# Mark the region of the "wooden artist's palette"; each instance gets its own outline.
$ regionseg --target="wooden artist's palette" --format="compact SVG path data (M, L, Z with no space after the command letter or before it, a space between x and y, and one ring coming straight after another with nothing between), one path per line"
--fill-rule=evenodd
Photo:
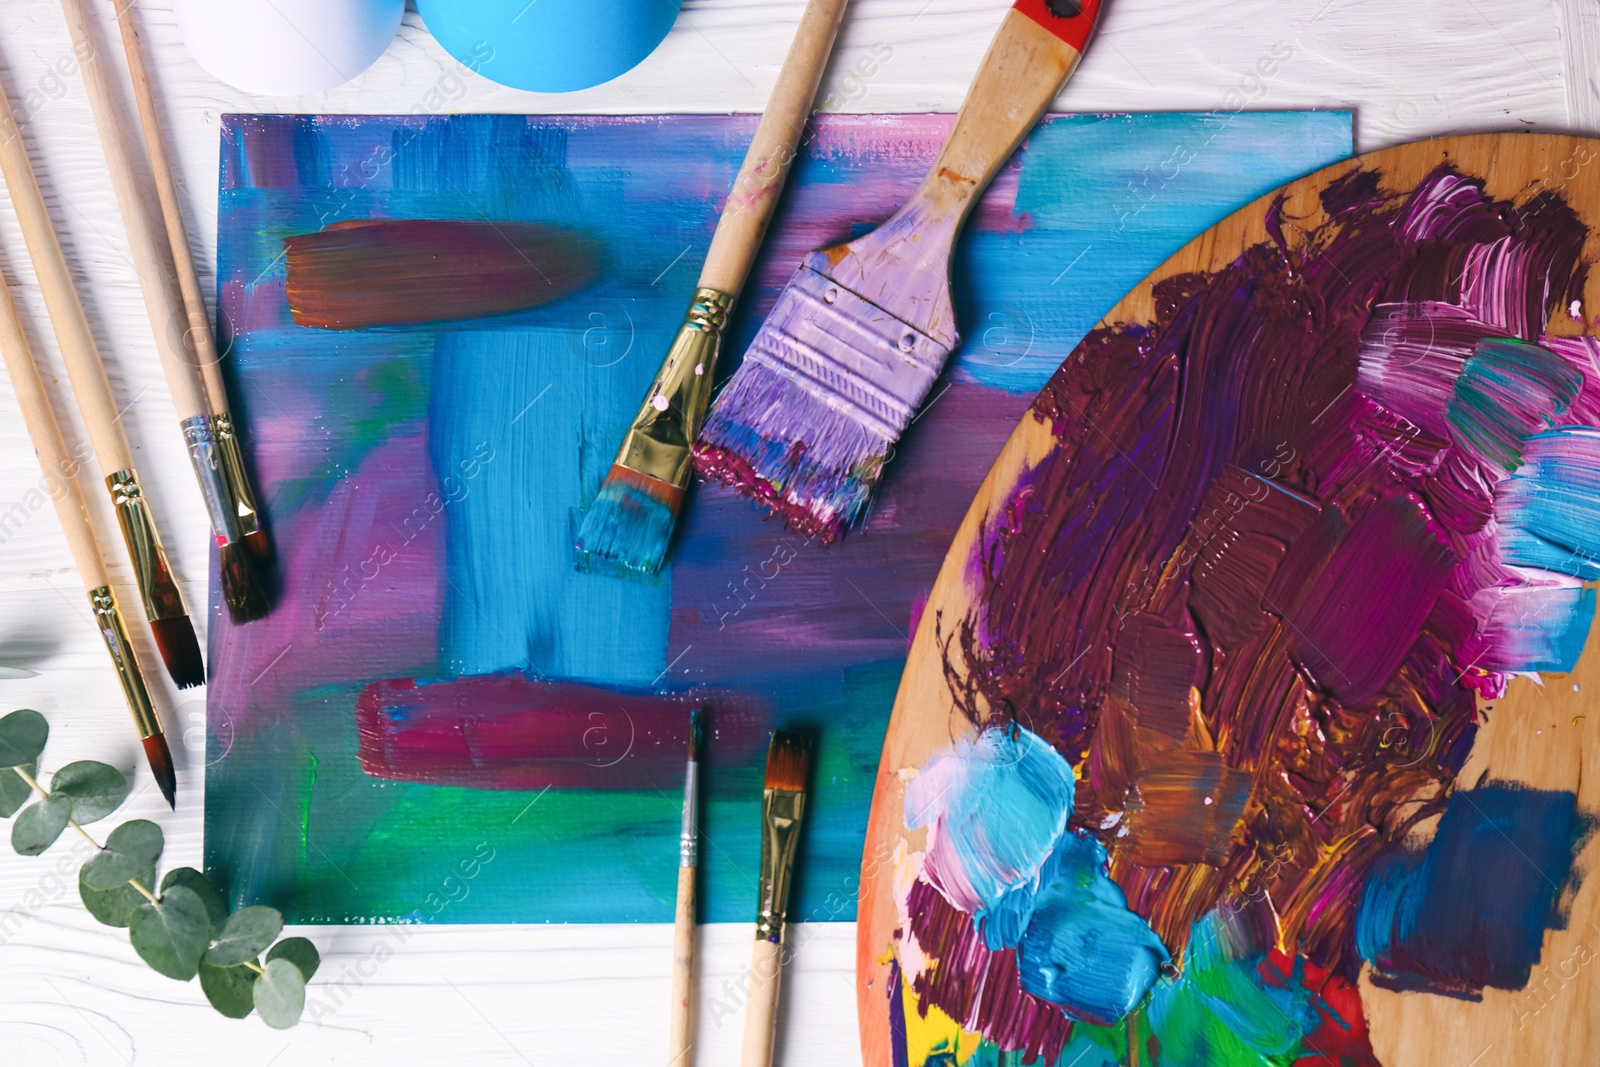
M1074 505L1091 528L1098 514L1103 524L1085 535L1082 545L1154 538L1153 527L1169 514L1172 495L1185 486L1182 470L1213 441L1190 431L1208 418L1231 419L1233 453L1218 445L1213 484L1230 470L1298 493L1281 512L1300 514L1295 528L1313 535L1318 492L1335 493L1337 478L1360 480L1381 476L1341 466L1337 476L1315 471L1322 458L1306 452L1316 420L1352 419L1351 447L1373 447L1372 470L1389 469L1394 509L1411 514L1426 497L1431 515L1442 509L1429 494L1443 476L1445 430L1423 415L1380 423L1363 397L1381 389L1355 373L1359 364L1351 338L1323 342L1335 328L1330 324L1339 308L1403 301L1430 288L1455 296L1441 304L1476 300L1474 315L1511 337L1518 314L1539 315L1550 338L1600 333L1600 273L1567 272L1566 288L1550 288L1531 310L1516 303L1493 310L1494 297L1467 288L1493 274L1495 257L1509 252L1506 240L1497 245L1492 215L1523 211L1521 226L1534 228L1554 220L1570 239L1588 226L1587 244L1571 243L1569 259L1600 262L1600 142L1561 136L1506 134L1441 139L1383 150L1327 168L1266 196L1198 236L1106 314L1102 326L1125 331L1129 324L1159 324L1143 341L1124 340L1120 346L1091 335L1065 362L1034 411L1050 406L1066 441L1057 440L1048 418L1024 417L979 490L921 616L885 742L863 860L858 943L859 1022L868 1067L966 1060L978 1037L982 1012L951 1020L935 1006L929 1013L928 979L952 968L981 964L944 958L909 934L918 916L907 914L909 886L923 869L929 831L906 829L905 792L930 763L980 734L975 722L1016 724L1066 750L1078 780L1076 827L1087 827L1110 849L1112 875L1123 886L1144 877L1148 896L1164 899L1149 884L1163 869L1183 870L1195 885L1232 883L1223 892L1243 891L1251 900L1270 899L1270 908L1250 914L1276 916L1282 948L1291 953L1318 935L1318 916L1309 916L1277 869L1264 874L1257 860L1239 861L1239 848L1267 823L1285 824L1288 843L1274 846L1293 857L1295 840L1322 841L1338 825L1338 839L1325 847L1347 858L1372 855L1386 840L1385 834L1428 807L1436 817L1453 773L1453 794L1482 787L1486 779L1577 795L1577 809L1592 813L1600 808L1600 715L1587 710L1589 693L1600 687L1599 627L1570 649L1576 669L1518 673L1499 661L1513 654L1504 650L1475 652L1477 662L1446 661L1461 668L1454 681L1438 682L1438 693L1471 684L1463 716L1461 703L1432 717L1396 711L1383 677L1425 669L1400 654L1375 648L1371 658L1387 659L1370 679L1351 680L1367 663L1322 652L1344 638L1334 636L1341 614L1352 607L1335 587L1319 613L1308 614L1303 589L1294 604L1277 604L1264 592L1258 615L1242 623L1264 661L1279 653L1293 668L1283 674L1282 731L1249 741L1238 738L1239 725L1219 725L1232 712L1225 699L1201 706L1201 694L1237 653L1197 650L1188 681L1188 707L1165 708L1177 729L1161 737L1151 722L1153 693L1162 680L1135 673L1130 681L1117 675L1124 637L1143 615L1145 649L1159 637L1157 619L1172 620L1174 597L1188 596L1189 619L1214 616L1196 605L1197 592L1221 580L1219 559L1241 537L1260 536L1268 505L1243 503L1221 515L1203 536L1195 533L1200 507L1187 507L1185 529L1163 544L1128 551L1156 565L1119 571L1096 607L1085 608L1058 590L1073 588L1069 573L1087 574L1082 558L1053 561L1027 531L1053 523L1060 539L1073 534L1052 487L1079 493ZM1591 1009L1600 997L1597 969L1585 966L1600 945L1600 878L1593 876L1597 854L1593 834L1576 862L1576 875L1563 879L1555 869L1535 866L1553 887L1562 882L1555 902L1566 921L1547 921L1541 950L1521 988L1484 988L1463 998L1375 987L1363 965L1358 990L1376 1060L1387 1065L1593 1062L1600 1055L1600 1027ZM1238 274L1225 273L1249 249L1265 247L1246 272L1290 290L1316 276L1330 286L1328 302L1302 307L1309 341L1286 355L1296 366L1271 370L1283 387L1230 393L1222 375L1213 384L1194 383L1214 371L1222 357L1212 358L1212 372L1192 366L1199 341L1168 354L1170 382L1148 350L1176 330L1171 319L1186 302L1228 282L1243 285ZM1142 803L1150 814L1155 786L1114 796L1090 783L1121 758L1146 766L1198 752L1232 766L1259 765L1274 745L1314 746L1320 754L1339 744L1351 745L1347 768L1365 767L1358 782L1337 774L1322 785L1303 767L1256 770L1240 777L1239 788L1266 801L1250 800L1236 821L1224 820L1202 860L1160 833L1140 833L1137 821ZM1340 258L1381 215L1393 226L1414 226L1419 235L1430 223L1421 210L1420 189L1447 163L1467 181L1432 187L1438 211L1459 210L1463 197L1501 201L1478 217L1461 216L1451 238L1465 241L1475 232L1485 247L1455 259L1440 277L1389 278L1381 288L1353 294L1326 271L1366 286L1359 262ZM1168 416L1129 414L1109 393L1123 376L1140 385L1128 402L1152 406L1161 389L1182 398L1186 389L1208 389L1209 416L1172 402ZM1362 826L1387 794L1367 794L1370 780L1435 768L1439 786L1407 786L1411 800L1384 809L1384 828ZM1052 632L1044 623L1021 624L995 620L1037 594L1056 613L1079 613L1080 626ZM1424 591L1400 568L1388 580L1392 598L1372 602L1371 630L1380 631L1403 611L1391 603L1415 601ZM1083 1062L1164 1063L1160 1046L1143 1033L1129 1047L1084 1058ZM1557 424L1599 425L1585 399L1569 392L1565 417L1547 416L1527 427L1531 433ZM1586 587L1592 594L1594 574L1575 564L1562 596L1592 614L1591 599L1582 599ZM1185 330L1235 330L1238 344L1250 343L1238 320L1213 306L1210 318ZM1519 877L1515 863L1498 867L1499 857L1458 881L1484 883ZM1087 737L1065 727L1075 700L1092 706ZM1410 840L1419 843L1434 831L1438 818L1412 819ZM1357 504L1341 504L1351 525L1341 545L1353 542L1362 527ZM1248 436L1247 417L1274 428L1256 444L1241 444ZM1436 608L1412 627L1434 635L1446 609ZM1390 369L1401 376L1429 355L1426 337L1416 355ZM1211 768L1221 809L1230 771ZM992 987L971 996L991 1003L1017 993ZM1158 292L1161 283L1192 272L1221 272L1210 279L1180 280ZM1373 1062L1342 1047L1328 1062ZM1595 388L1600 362L1573 372ZM1217 415L1218 396L1238 399L1236 412ZM1303 812L1271 806L1296 795L1305 803ZM1225 355L1233 341L1207 335L1205 343ZM1362 731L1380 730L1381 737L1357 753ZM1452 428L1463 415L1459 397L1448 402ZM1178 951L1168 979L1194 961ZM1371 807L1354 806L1341 796L1372 796ZM1445 328L1454 311L1428 306ZM1120 739L1094 738L1119 721ZM1301 1045L1308 1062L1330 1049ZM1144 492L1137 477L1150 485L1149 503L1127 499ZM1451 519L1451 531L1473 529L1473 520ZM1457 533L1434 535L1443 553ZM1404 225L1386 211L1414 210ZM1336 496L1321 498L1325 516L1335 508ZM1269 301L1263 287L1240 298ZM1031 658L1045 661L1031 674L1021 665ZM1517 851L1534 851L1537 841L1522 838ZM973 622L962 653L962 620ZM1292 557L1280 543L1275 567ZM1441 598L1442 577L1425 595ZM1014 661L1004 670L996 665L1007 651ZM996 652L1008 632L1019 639ZM1504 513L1494 520L1496 530L1507 528ZM1268 587L1272 596L1288 596L1277 584ZM1499 675L1484 671L1482 663L1494 663ZM1348 1015L1355 992L1341 1002ZM1207 488L1207 514L1216 514ZM1349 715L1334 726L1327 716ZM1246 1062L1217 1056L1209 1062ZM1217 866L1228 866L1228 876L1216 875ZM1378 764L1359 762L1378 753Z

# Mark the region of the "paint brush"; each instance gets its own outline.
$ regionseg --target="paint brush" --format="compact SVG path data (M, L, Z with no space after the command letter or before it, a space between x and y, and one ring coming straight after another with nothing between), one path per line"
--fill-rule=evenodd
M737 488L802 533L830 543L863 517L896 441L911 422L959 340L950 293L950 262L956 238L980 195L1042 115L1073 72L1097 20L1101 0L1020 0L1007 12L934 166L909 201L884 224L856 241L811 253L799 267L708 416L694 454L698 474Z
M122 132L125 127L82 0L60 0L77 56L81 56L82 74L97 129L165 377L219 551L219 574L225 603L235 623L246 623L267 615L267 599L240 543L238 528L197 367L186 342L188 315L169 259L164 236L155 234L136 175L135 161Z
M114 592L105 561L89 519L87 503L76 475L80 464L70 456L53 413L33 353L22 327L9 289L0 278L0 350L68 545L89 597L93 620L108 651L160 790L174 810L176 785L172 759Z
M583 518L575 540L577 567L639 578L650 578L660 571L684 498L691 472L691 450L706 414L726 322L748 275L776 205L842 17L846 0L810 0L764 113L720 217L688 312L591 508Z
M690 717L679 854L679 874L675 917L671 1020L668 1063L674 1067L688 1067L691 1044L693 1008L693 974L696 915L698 848L698 822L697 815L700 726L699 711L693 711Z
M804 809L809 763L809 742L804 736L778 731L773 737L768 755L762 810L762 834L758 913L750 971L750 990L746 1008L741 1059L742 1067L770 1067L773 1051L788 894Z
M185 337L193 365L198 368L206 410L184 428L211 515L213 532L218 542L224 597L234 623L244 623L265 614L271 608L263 590L244 573L252 559L261 566L271 563L272 548L264 523L221 371L221 361L184 224L177 187L133 16L133 0L121 0L114 5L171 256L187 322ZM212 473L213 464L220 469L221 487Z
M152 633L168 673L181 689L204 684L204 661L180 590L172 573L132 457L101 358L6 95L0 87L0 167L23 234L91 444L106 481Z

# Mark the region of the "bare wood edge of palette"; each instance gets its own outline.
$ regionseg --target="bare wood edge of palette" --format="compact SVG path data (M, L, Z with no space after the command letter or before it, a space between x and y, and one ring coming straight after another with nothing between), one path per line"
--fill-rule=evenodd
M903 829L904 774L975 730L955 706L944 679L933 627L940 614L958 620L970 606L969 563L979 529L1021 474L1054 448L1055 438L1029 413L1014 431L981 486L953 541L920 619L893 707L874 790L860 877L857 953L858 1012L864 1067L891 1067L890 1018L886 995L893 932L901 925L892 893L898 854L922 848L924 832ZM1580 1064L1600 1056L1600 1023L1590 1008L1600 1001L1600 968L1587 967L1600 947L1600 840L1599 834L1580 855L1579 869L1586 877L1571 904L1565 929L1547 931L1540 963L1522 991L1486 990L1481 1002L1377 989L1362 975L1362 992L1375 1052L1387 1067L1482 1067L1521 1063ZM1253 202L1198 236L1140 283L1102 318L1100 326L1152 322L1154 284L1180 273L1220 270L1250 246L1269 240L1264 218L1271 202L1286 192L1285 218L1308 230L1326 218L1318 195L1330 182L1359 168L1380 170L1385 190L1410 190L1440 163L1453 163L1465 173L1485 179L1488 194L1520 204L1543 191L1558 191L1591 229L1583 255L1591 262L1600 261L1600 165L1600 140L1552 134L1510 133L1445 137L1378 150L1319 170ZM1459 782L1472 784L1490 770L1494 777L1575 792L1584 810L1600 810L1600 715L1583 712L1588 694L1600 689L1600 629L1596 625L1573 675L1512 680L1505 698L1493 703ZM1584 325L1555 308L1549 329L1555 333L1582 334ZM1583 306L1600 312L1600 270L1588 277Z

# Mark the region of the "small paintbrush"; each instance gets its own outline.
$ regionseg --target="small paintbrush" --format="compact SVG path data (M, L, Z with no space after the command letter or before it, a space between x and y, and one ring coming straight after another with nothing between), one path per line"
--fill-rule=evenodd
M234 622L240 625L266 616L270 606L241 541L238 518L227 484L225 469L200 378L201 352L190 347L193 335L185 326L189 318L164 238L155 233L136 174L134 158L124 136L125 121L116 99L83 0L61 0L106 160L107 172L119 207L156 346L219 553L219 577L225 603ZM163 207L170 196L162 195Z
M746 1004L741 1061L742 1067L770 1067L773 1051L788 896L805 803L809 761L809 741L801 735L777 731L769 748L763 797L759 904L750 972L749 997Z
M95 536L77 474L80 464L70 457L8 287L0 278L0 349L40 465L49 484L49 493L90 602L93 619L110 656L158 786L170 805L175 809L175 777L172 758L114 593L106 564Z
M688 313L575 538L577 568L646 579L658 573L666 554L691 474L690 452L705 416L727 319L748 275L776 205L840 23L846 0L810 0L717 226Z
M693 974L696 915L698 850L698 772L700 733L699 711L693 711L690 718L679 852L679 872L675 919L671 1017L668 1064L672 1067L690 1067L693 1008Z
M856 241L811 253L786 287L707 418L695 451L696 473L737 488L802 533L829 543L862 518L894 445L914 417L959 341L950 294L950 261L957 235L978 198L1045 111L1076 67L1099 14L1101 0L1018 0L1003 20L934 166L910 200L885 223Z
M0 165L87 432L111 498L151 630L166 669L178 688L199 686L205 682L204 663L192 623L156 528L151 507L139 478L100 354L6 95L0 87Z
M133 0L117 0L116 13L143 133L188 326L184 339L199 371L206 411L184 426L194 462L208 466L201 474L201 487L210 508L222 510L211 519L219 548L219 569L231 618L238 624L262 616L270 607L263 590L247 587L249 563L238 547L259 565L270 565L273 553L221 372L221 362L183 220L178 192L133 16ZM219 487L208 472L213 459L221 474ZM212 452L204 451L209 440Z

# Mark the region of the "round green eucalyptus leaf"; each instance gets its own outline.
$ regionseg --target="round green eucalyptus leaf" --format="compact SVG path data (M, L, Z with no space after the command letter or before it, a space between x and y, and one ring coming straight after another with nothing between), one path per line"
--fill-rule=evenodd
M15 768L0 768L0 818L10 818L29 800L33 793L32 787L17 772ZM36 776L36 764L30 762L20 767L31 777Z
M198 970L200 984L209 1002L221 1014L229 1018L240 1019L247 1017L254 1008L253 988L258 979L257 973L247 966L218 967L202 961Z
M80 872L81 882L93 889L108 890L127 883L150 865L138 857L104 848L86 862ZM146 884L146 889L153 888Z
M12 845L19 854L31 856L40 854L53 844L68 824L72 803L66 798L50 796L23 809L12 826Z
M206 953L206 961L217 966L233 966L255 958L270 946L282 930L283 923L282 914L275 909L264 906L248 906L232 914L223 926L216 941Z
M306 982L299 968L287 959L280 958L267 962L252 991L255 1008L267 1025L276 1029L289 1029L297 1024L304 1010Z
M35 762L45 746L49 731L48 723L36 710L22 709L0 718L0 767L11 767Z
M266 959L271 960L282 958L294 963L308 984L320 966L320 954L312 942L302 937L290 937L278 942L267 952Z
M172 886L183 886L195 892L205 906L208 918L211 938L215 938L229 915L225 898L205 874L188 866L170 870L163 878L160 889L162 893Z
M120 771L109 765L94 761L77 761L62 768L53 775L50 785L51 795L64 795L72 800L72 818L80 824L88 824L103 818L115 811L128 796L129 788L126 778Z
M142 904L148 903L146 898L129 884L125 882L112 889L103 890L90 887L85 883L82 868L79 877L79 893L82 901L93 918L105 925L122 928L128 927L133 912ZM153 865L145 865L134 878L147 887L155 881L155 869Z
M194 977L209 940L209 925L204 905L193 891L180 885L166 891L159 904L144 903L133 912L129 925L130 940L137 953L157 972L182 982Z
M107 838L106 849L131 855L152 864L158 860L164 847L164 837L158 824L145 820L132 820L115 828Z

